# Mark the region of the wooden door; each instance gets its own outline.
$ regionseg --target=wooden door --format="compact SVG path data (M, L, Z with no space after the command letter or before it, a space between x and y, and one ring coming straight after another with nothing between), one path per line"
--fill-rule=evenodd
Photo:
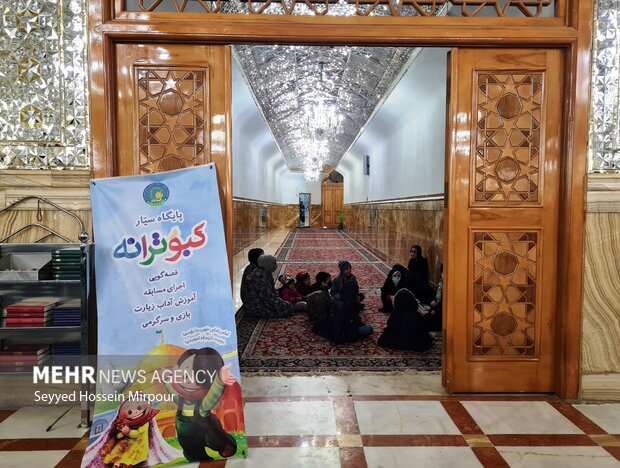
M322 204L323 224L327 227L338 227L340 214L343 208L343 184L322 184Z
M231 76L230 47L181 44L151 44L116 44L115 49L116 70L115 83L115 119L116 127L114 175L132 175L167 171L212 162L216 164L225 231L230 262L232 258L232 187L231 164Z
M444 384L450 392L554 392L558 218L560 206L559 194L563 88L562 55L558 50L454 49L449 60L449 99L447 141L447 225L445 241L445 335Z

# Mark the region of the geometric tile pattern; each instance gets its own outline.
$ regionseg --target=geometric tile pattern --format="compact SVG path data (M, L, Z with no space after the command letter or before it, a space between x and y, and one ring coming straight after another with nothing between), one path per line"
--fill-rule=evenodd
M361 0L265 0L246 2L239 0L223 0L207 1L199 0L192 2L177 0L134 0L126 3L124 11L162 12L213 13L272 14L297 15L364 16L435 16L441 10L456 6L460 7L460 15L468 17L480 14L500 17L513 16L535 17L541 15L545 7L552 7L553 0L395 0L380 0L373 2Z
M208 132L205 114L206 91L207 87L205 69L189 70L185 69L137 67L138 123L140 170L142 174L168 171L196 165L205 164L205 136Z
M2 55L0 62L0 169L13 168L89 168L89 128L87 103L86 18L86 4L84 0L12 0L4 3L0 17L0 48Z
M590 140L590 172L620 172L620 0L597 0L594 15L591 91Z
M246 396L247 418L254 430L248 437L249 459L211 462L191 465L210 468L253 466L269 466L275 468L298 466L324 468L439 466L480 467L537 466L561 466L616 467L620 459L620 435L606 432L597 422L568 403L544 396L468 396L363 394L327 392L313 396ZM88 433L84 437L28 438L28 432L15 431L15 439L0 439L0 463L4 466L30 466L35 462L38 467L79 467L87 443ZM496 405L512 405L521 419L526 432L495 433L486 431L485 426L498 419L492 413ZM378 432L366 422L383 418L383 407L406 408L415 415L394 416L383 424L385 431ZM8 418L13 414L19 418L20 411L0 411L0 426L9 424ZM50 422L44 417L50 408L41 408L42 417L34 423L42 426ZM313 428L309 431L298 417L305 412ZM266 421L275 412L287 422ZM562 427L554 430L555 420L563 420ZM544 418L534 414L538 408L543 408ZM436 421L437 414L441 416L445 430ZM533 427L544 432L534 434ZM473 404L477 411L470 411Z
M539 180L541 137L540 131L543 78L543 73L514 73L496 74L478 73L477 78L477 112L475 164L474 175L475 190L474 200L479 203L518 203L539 201Z
M473 335L472 346L474 355L496 356L535 356L537 253L538 232L474 232L474 274Z

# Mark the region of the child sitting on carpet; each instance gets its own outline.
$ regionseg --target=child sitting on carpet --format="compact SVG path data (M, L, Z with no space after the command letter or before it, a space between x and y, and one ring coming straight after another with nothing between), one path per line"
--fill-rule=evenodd
M284 300L293 304L293 311L305 311L307 305L302 296L295 287L293 278L285 275L281 275L277 278L281 285L279 289L279 296Z
M309 289L311 285L311 278L310 274L305 271L300 271L302 272L297 273L296 278L294 285L299 294L305 298L309 292Z
M357 341L370 335L374 331L372 327L363 323L359 315L359 288L356 282L346 281L340 292L339 299L333 302L330 309L321 313L313 327L313 332L330 340L338 344L353 342Z

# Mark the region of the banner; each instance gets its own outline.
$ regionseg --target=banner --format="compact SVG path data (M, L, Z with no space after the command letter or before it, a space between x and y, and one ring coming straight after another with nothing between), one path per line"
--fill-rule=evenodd
M127 466L173 466L196 461L248 456L240 382L235 323L228 263L215 166L211 164L177 171L140 176L91 180L91 194L94 230L98 317L98 359L94 416L88 447L82 462L82 467Z

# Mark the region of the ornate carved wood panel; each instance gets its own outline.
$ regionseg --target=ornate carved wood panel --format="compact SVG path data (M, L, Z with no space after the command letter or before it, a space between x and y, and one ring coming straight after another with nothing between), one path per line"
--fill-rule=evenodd
M534 203L539 201L539 172L541 137L540 129L543 81L542 73L521 74L517 73L496 74L480 73L476 79L478 87L477 100L478 119L476 133L476 157L474 173L474 202L519 202Z
M535 356L536 298L537 264L538 254L538 232L532 232L512 231L514 232L473 232L474 285L473 324L472 342L474 355L525 356Z
M122 11L197 13L224 13L301 15L368 16L434 16L443 14L450 8L457 11L461 16L470 17L478 15L496 17L516 16L533 17L540 16L546 7L553 7L553 0L394 0L256 0L252 1L236 0L216 0L212 1L198 0L126 0Z
M230 135L231 113L230 48L226 46L210 46L186 44L122 44L114 45L115 57L115 89L116 95L114 113L116 121L114 175L130 175L168 171L212 162L216 164L227 242L232 252L232 189Z
M553 391L554 384L556 284L559 199L560 136L562 107L561 55L559 51L477 50L460 49L452 51L449 74L451 83L448 146L448 198L445 266L447 325L446 383L450 391Z
M162 172L205 163L205 146L208 145L209 121L204 119L208 114L208 91L207 70L201 69L160 68L136 67L136 93L138 100L138 122L140 173Z

